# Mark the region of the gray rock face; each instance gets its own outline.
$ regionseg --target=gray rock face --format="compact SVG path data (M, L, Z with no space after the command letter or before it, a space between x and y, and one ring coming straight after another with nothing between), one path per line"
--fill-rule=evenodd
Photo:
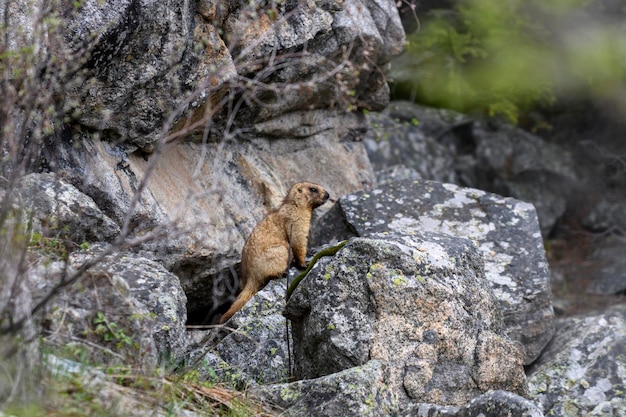
M626 306L620 305L609 309L603 313L581 317L569 318L563 320L552 342L529 372L529 386L530 398L540 405L546 415L562 417L595 416L617 416L626 415L626 346Z
M525 363L530 364L538 355L553 335L553 316L548 267L534 208L530 204L477 190L461 188L455 185L424 181L405 181L386 184L368 191L342 197L321 224L331 223L336 237L341 238L352 235L363 236L381 232L393 232L414 233L424 231L436 232L469 239L476 243L485 265L485 276L503 310L508 335L525 346Z
M84 354L93 363L122 364L139 365L151 370L159 364L170 366L183 359L187 344L185 331L186 311L186 298L177 278L155 262L129 254L108 256L100 263L85 272L81 279L63 291L47 305L43 319L47 342L54 346L66 346L68 354L72 352L80 358ZM73 253L70 257L68 270L61 261L50 264L39 263L31 274L32 283L38 290L39 297L46 293L64 277L75 272L83 263L98 255L100 249L96 248L92 251Z
M13 195L14 203L25 209L32 218L33 224L33 231L48 237L55 237L72 241L76 245L86 242L100 242L109 241L116 237L120 231L118 225L102 212L92 199L79 191L76 187L65 182L52 173L44 174L30 174L21 178Z
M433 109L405 102L394 102L384 113L369 116L371 131L365 142L369 155L376 170L384 171L400 164L416 171L420 179L450 182L485 190L529 202L535 206L543 235L547 236L564 213L580 180L575 159L568 151L557 145L543 140L522 130L503 124L493 124L466 116L453 111Z
M283 309L286 289L285 279L270 281L266 287L260 291L234 316L226 324L226 328L222 329L222 338L215 346L211 345L217 336L214 329L190 336L203 342L193 346L193 356L204 355L204 360L194 367L209 381L217 374L220 380L251 387L261 384L269 384L283 382L289 379L290 375L286 337L286 320L281 314Z
M364 129L363 120L349 111L355 108L382 108L389 100L384 70L392 55L400 53L405 38L394 1L387 0L375 2L356 0L341 2L279 2L275 4L177 0L168 3L119 0L108 2L89 0L59 11L58 61L71 60L76 73L62 88L66 119L41 151L46 165L94 201L99 209L119 226L128 224L136 236L154 232L168 237L145 243L141 255L161 263L179 277L189 296L189 311L200 312L222 304L236 286L228 276L230 268L238 261L244 240L259 220L279 203L291 185L305 179L325 185L334 197L372 185L374 177L363 146L357 141ZM20 0L9 11L11 24L20 23L30 30L41 4ZM159 156L155 152L157 141L166 137L167 146ZM136 195L149 171L153 176L140 197ZM109 235L89 237L89 241L110 240ZM11 37L10 41L17 44L22 37ZM105 233L100 226L92 231Z
M404 33L394 2L387 0L375 3L358 0L337 3L324 0L305 3L280 3L269 5L232 1L218 2L178 0L169 3L120 0L105 3L91 0L83 3L80 8L65 11L69 18L65 35L68 46L86 57L80 74L68 88L66 106L84 126L111 133L125 143L149 150L162 133L163 124L172 134L186 128L183 118L173 125L173 118L187 116L202 130L205 124L200 119L210 120L226 102L222 100L227 89L247 103L239 116L247 125L253 119L264 120L293 111L315 108L327 108L330 102L344 109L354 104L380 109L388 102L389 93L382 68L403 48Z
M398 405L391 390L383 382L385 375L385 365L379 361L373 360L364 365L351 368L337 373L311 380L305 380L287 384L279 384L262 386L251 390L253 394L261 397L284 410L280 415L289 416L385 416L397 415Z
M192 106L184 101L185 96L198 89L197 94L210 99L224 83L236 75L234 64L216 29L200 19L194 19L194 1L178 0L168 3L131 0L118 0L110 3L89 0L73 11L66 36L70 45L77 49L82 48L89 59L84 65L84 74L69 88L70 93L66 103L67 108L76 108L81 124L100 131L108 131L128 143L142 148L147 147L157 139L160 129L174 108ZM207 71L212 65L213 71Z
M521 393L525 392L525 378L522 366L523 356L521 346L506 337L499 305L484 275L482 258L469 240L438 234L415 232L410 235L396 234L380 234L352 240L329 261L325 261L302 282L287 304L285 314L293 321L295 372L297 378L315 378L366 364L369 360L380 360L389 367L384 381L400 401L463 405L475 396L492 389L504 389Z
M386 173L399 167L406 167L414 172L410 179L421 179L452 183L459 183L455 171L455 154L451 149L438 141L439 135L445 132L457 123L461 123L466 117L456 113L442 111L438 113L433 109L429 117L427 126L423 126L421 113L426 109L408 103L400 102L393 102L381 113L372 113L368 115L369 130L363 141L373 166L377 173ZM437 114L442 117L441 126L434 127ZM387 182L379 174L379 183ZM420 108L420 112L416 112L416 108Z

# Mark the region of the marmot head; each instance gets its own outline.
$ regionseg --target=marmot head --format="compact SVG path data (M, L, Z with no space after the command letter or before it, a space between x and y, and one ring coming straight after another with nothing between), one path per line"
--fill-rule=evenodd
M291 202L292 203L299 207L307 207L312 210L324 204L329 198L329 194L321 185L309 182L301 182L294 184L285 199L285 203Z

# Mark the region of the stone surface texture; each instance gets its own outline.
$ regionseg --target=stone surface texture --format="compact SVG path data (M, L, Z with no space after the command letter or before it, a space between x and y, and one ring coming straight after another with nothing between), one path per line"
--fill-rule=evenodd
M484 274L482 258L471 241L440 234L415 232L409 235L394 233L373 235L352 240L329 261L325 261L302 282L289 301L285 313L293 322L295 369L296 377L305 379L319 377L366 364L371 360L379 360L387 365L388 370L384 381L400 401L429 402L461 406L475 396L493 389L506 389L523 393L525 389L525 378L522 366L523 351L520 345L506 337L499 305Z
M478 190L434 182L405 180L400 182L385 184L370 190L342 197L337 204L327 215L327 221L332 224L335 237L342 239L349 235L367 236L373 233L388 232L417 233L423 231L430 231L469 239L475 242L484 261L485 275L503 311L508 335L525 346L525 364L533 362L552 336L554 327L548 267L534 207L530 204Z
M67 354L86 355L92 363L121 364L125 363L152 369L158 365L173 366L183 359L186 352L187 340L185 328L186 316L186 298L177 277L155 262L130 254L106 256L72 283L72 279L84 263L89 262L100 255L103 248L97 245L91 249L71 254L68 267L59 261L52 264L39 263L34 266L31 274L31 282L36 291L34 297L37 302L61 282L70 280L70 284L46 305L42 320L47 342L54 346L67 348Z
M618 416L626 413L626 330L626 306L620 305L600 313L564 319L560 323L554 339L539 359L529 371L529 388L530 398L540 406L545 415L569 417L580 416Z

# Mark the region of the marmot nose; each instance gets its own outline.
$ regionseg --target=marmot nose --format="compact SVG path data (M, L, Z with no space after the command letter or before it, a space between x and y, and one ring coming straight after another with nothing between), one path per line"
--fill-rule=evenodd
M326 190L323 198L323 201L326 202L329 198L329 194Z

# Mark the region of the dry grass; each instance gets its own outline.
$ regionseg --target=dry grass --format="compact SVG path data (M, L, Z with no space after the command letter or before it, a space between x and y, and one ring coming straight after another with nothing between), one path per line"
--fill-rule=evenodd
M238 391L219 384L212 384L188 380L187 376L144 376L127 372L104 374L100 372L87 371L83 373L63 376L47 374L44 379L45 393L40 404L31 404L5 409L5 416L13 415L27 417L33 416L64 417L88 416L92 417L117 416L193 416L253 416L268 417L278 415L280 411L260 399L252 397L245 392Z

